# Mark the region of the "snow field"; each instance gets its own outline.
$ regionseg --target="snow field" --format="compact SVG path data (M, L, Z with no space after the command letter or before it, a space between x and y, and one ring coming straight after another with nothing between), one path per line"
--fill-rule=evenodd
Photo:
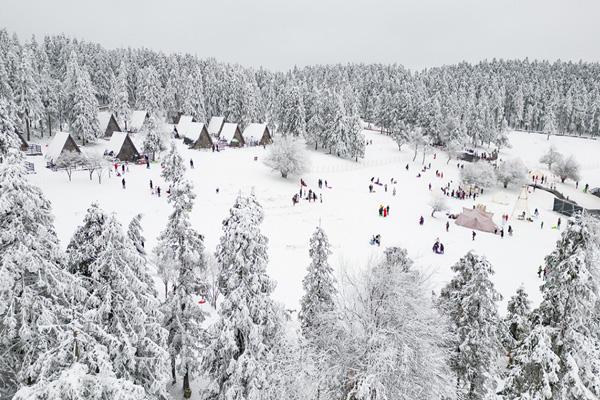
M204 237L207 251L213 252L222 234L221 224L238 193L254 191L266 212L262 230L269 239L269 274L278 284L273 296L288 308L297 310L302 292L301 282L309 263L308 241L316 226L322 225L332 244L331 264L338 270L361 268L371 259L380 256L388 245L405 247L417 267L431 276L431 288L437 292L452 276L450 267L469 250L485 255L495 268L494 282L503 299L500 310L503 314L507 300L522 283L536 306L540 299L538 269L545 257L554 247L560 231L551 228L560 216L551 211L553 195L539 190L529 194L529 210L539 209L541 219L532 223L514 220L509 221L515 231L514 237L504 237L478 232L475 242L471 240L471 230L457 226L451 219L449 232L445 231L446 213L441 211L432 219L429 201L450 180L454 188L458 181L457 160L447 161L445 154L427 155L425 164L431 163L431 168L416 178L421 169L421 152L412 163L414 152L406 146L400 153L391 138L365 130L366 139L374 143L367 146L365 159L357 163L314 151L309 151L310 171L302 176L308 187L323 195L323 202L309 203L305 200L293 207L291 198L299 189L299 177L282 178L261 162L267 151L260 147L229 149L219 152L190 150L178 140L178 147L187 166L186 175L193 183L196 196L191 222ZM143 165L130 165L125 177L127 189L122 189L120 177L104 175L101 185L94 176L91 182L86 171L75 172L70 183L65 173L47 170L42 157L33 157L37 172L29 178L41 188L52 203L57 234L64 249L91 202L97 201L106 212L114 212L125 226L136 213L143 213L142 225L148 251L155 246L157 236L164 227L171 209L167 201L166 186L160 177L160 165L154 162L149 170ZM600 186L600 142L568 137L551 137L549 143L542 134L510 133L512 148L502 152L501 159L519 157L534 171L545 171L537 161L552 143L565 155L575 154L582 167L582 178L578 192L573 182L557 183L557 189L586 207L600 208L600 199L580 192L587 181L591 187ZM494 213L494 221L500 225L500 214L511 214L520 188L511 188L488 190L477 201L448 199L449 210L454 213L477 204L483 204ZM430 249L437 237L445 245L445 255L436 255ZM368 186L372 177L388 184L388 189L375 185L376 193L369 193ZM149 179L163 190L160 197L150 195ZM382 237L382 247L370 246L369 239L378 232ZM378 217L379 205L390 206L389 218ZM106 144L102 141L83 150L102 152ZM319 178L326 180L331 188L319 190L317 184ZM435 177L436 169L444 172L444 179ZM426 223L419 227L418 220L422 214ZM194 162L195 169L189 169L190 157ZM389 184L391 177L398 181L396 185ZM397 194L391 195L395 185Z

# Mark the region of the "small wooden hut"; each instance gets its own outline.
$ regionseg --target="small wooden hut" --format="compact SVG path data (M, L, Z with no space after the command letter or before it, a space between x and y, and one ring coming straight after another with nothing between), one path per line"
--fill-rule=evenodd
M128 133L124 132L114 132L109 142L105 151L105 155L111 156L121 161L125 161L134 162L139 159L140 155Z

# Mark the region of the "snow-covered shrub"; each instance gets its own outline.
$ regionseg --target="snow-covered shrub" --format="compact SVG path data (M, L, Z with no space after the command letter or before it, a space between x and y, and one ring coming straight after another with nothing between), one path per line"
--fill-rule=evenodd
M499 163L498 167L495 172L498 181L502 184L504 188L507 188L509 184L513 183L515 184L519 184L525 181L527 177L527 169L521 159L516 158L511 160L506 160Z
M568 179L570 179L574 181L578 181L580 177L580 165L576 160L573 155L572 155L565 159L562 159L556 162L552 170L554 174L558 175L563 183Z
M540 163L544 164L549 168L547 169L552 170L553 165L554 165L562 160L563 158L562 153L558 152L555 146L550 146L548 150L539 160Z
M485 188L493 186L495 182L495 175L493 166L486 162L483 161L465 165L460 171L460 176L462 184L477 186L481 188Z
M442 211L447 209L447 201L445 196L438 194L437 194L433 196L432 197L429 203L429 204L432 209L432 211L431 216L434 217L436 212Z
M307 158L306 151L301 142L288 135L289 136L282 136L271 145L270 149L264 161L265 164L271 168L280 172L283 178L287 178L290 174L295 175L300 174L306 170L307 166Z

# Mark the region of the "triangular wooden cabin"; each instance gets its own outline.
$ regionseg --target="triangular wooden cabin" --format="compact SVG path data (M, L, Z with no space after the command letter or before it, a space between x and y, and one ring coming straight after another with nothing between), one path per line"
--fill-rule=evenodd
M75 141L69 133L65 132L56 132L52 140L49 144L46 153L45 157L48 161L55 164L59 157L65 152L70 152L81 153L79 148Z
M178 131L180 135L184 138L184 143L189 145L191 149L205 149L210 148L214 145L211 137L208 132L206 125L204 123L194 122L189 122L181 125L181 121L178 127Z
M112 113L108 111L99 111L98 116L99 128L105 138L108 138L112 136L113 132L121 131L116 119Z
M225 123L221 129L220 140L226 142L229 146L234 147L242 147L246 144L237 123Z
M210 135L216 138L219 138L220 136L221 131L223 127L225 118L224 117L212 116L209 122L208 128L207 128Z
M273 143L269 128L266 123L251 123L245 128L243 132L243 136L244 140L247 145L265 145Z
M125 161L134 162L139 159L140 155L128 133L124 132L114 132L107 146L105 154L116 158L121 161Z

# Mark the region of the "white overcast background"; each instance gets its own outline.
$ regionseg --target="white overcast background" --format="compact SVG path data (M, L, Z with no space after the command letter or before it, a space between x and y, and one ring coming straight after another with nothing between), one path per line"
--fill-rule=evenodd
M412 69L456 63L464 60L474 62L488 58L516 58L600 61L600 0L459 0L369 1L347 0L265 0L243 1L220 0L206 1L182 0L158 1L103 0L99 1L78 0L0 0L0 26L18 34L20 38L62 33L83 40L97 42L108 48L123 47L146 47L167 52L184 52L250 66L261 66L276 70L285 70L295 65L356 62L400 63Z

